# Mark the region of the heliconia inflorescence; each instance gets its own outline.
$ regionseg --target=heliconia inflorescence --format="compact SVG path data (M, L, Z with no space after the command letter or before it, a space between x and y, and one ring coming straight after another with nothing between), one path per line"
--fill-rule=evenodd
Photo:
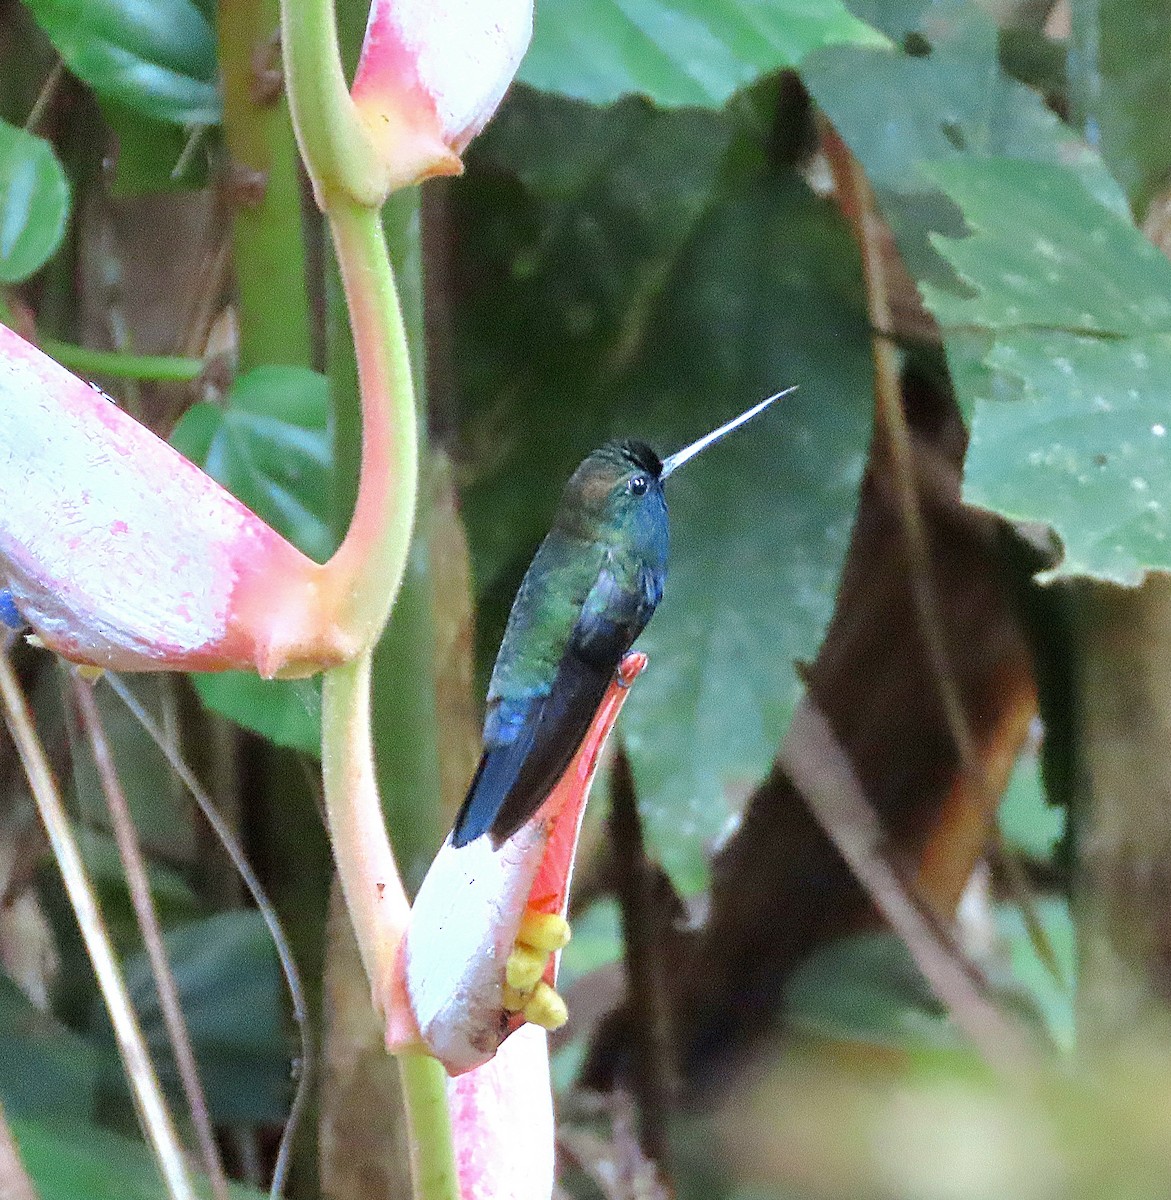
M359 65L352 85L351 96L378 149L391 168L391 188L405 186L431 176L458 174L462 169L460 154L492 115L506 91L527 48L532 33L532 0L373 0Z
M212 670L243 667L267 675L314 670L340 658L319 608L322 570L191 462L91 386L66 370L10 329L0 325L0 579L11 604L47 647L71 661L122 670Z

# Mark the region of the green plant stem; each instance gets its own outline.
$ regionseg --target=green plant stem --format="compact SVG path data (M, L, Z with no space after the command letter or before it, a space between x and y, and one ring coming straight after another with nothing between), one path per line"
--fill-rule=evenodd
M351 99L345 80L338 45L336 18L332 0L281 0L281 21L287 90L301 153L320 206L328 212L336 196L372 208L380 207L386 197L385 171Z
M407 1053L398 1056L410 1136L412 1175L416 1200L461 1200L453 1148L452 1135L447 1098L447 1076L440 1062L426 1055Z
M362 417L362 452L357 500L347 536L326 568L337 577L341 591L339 622L363 646L373 645L385 625L403 577L410 545L418 487L418 435L409 347L379 211L342 202L327 212L345 293L357 358Z
M224 97L224 134L231 161L226 191L232 208L234 265L239 333L239 358L242 371L263 364L313 365L297 150L279 74L280 59L276 35L279 24L279 0L220 0L218 10L219 57Z
M373 720L375 730L386 732L374 738L376 772L384 815L391 833L393 847L409 892L418 886L442 837L435 660L436 656L430 539L433 520L426 449L426 389L423 377L423 315L419 188L395 192L382 211L382 222L391 255L417 387L421 480L411 549L391 621L377 645L372 672ZM336 270L331 271L327 288L327 367L333 389L336 455L335 512L345 518L355 507L360 470L361 414L354 343ZM347 8L339 5L339 23L346 23ZM338 530L339 541L347 529L343 520Z
M95 350L43 337L38 342L44 352L73 372L85 376L96 376L178 383L193 382L202 374L205 365L202 359L190 357L143 355L113 351Z
M409 906L383 821L374 771L370 729L371 648L352 661L324 673L322 713L322 764L327 823L343 890L365 968L378 1002L384 1005L386 985L392 977L397 949L409 917Z
M195 1200L182 1149L101 914L79 849L25 700L6 653L0 651L0 695L3 703L4 719L15 744L27 778L108 1011L141 1122L156 1155L171 1200Z
M326 672L323 693L322 757L327 816L340 877L366 971L383 1012L391 1018L393 967L410 911L383 820L374 767L370 719L370 680L373 650L391 610L405 572L418 490L418 436L409 347L379 211L385 199L384 170L345 88L332 0L282 0L282 29L290 103L299 144L319 202L328 220L347 304L357 361L362 420L362 448L358 491L353 517L343 543L326 567L337 600L339 625L354 636L360 651L355 660ZM411 1137L412 1167L416 1200L459 1200L443 1068L434 1060L412 1055L401 1066Z

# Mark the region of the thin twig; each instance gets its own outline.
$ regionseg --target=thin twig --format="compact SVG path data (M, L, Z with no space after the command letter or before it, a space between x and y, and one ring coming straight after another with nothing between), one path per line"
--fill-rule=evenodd
M131 814L92 693L92 686L73 671L72 684L82 722L110 813L112 828L154 980L160 1008L171 1044L206 1172L209 1177L216 1200L229 1200L228 1187L174 976L171 969Z
M19 1152L19 1148L5 1117L2 1107L0 1107L0 1200L38 1200L36 1189L22 1162Z
M907 577L918 632L925 650L950 737L956 749L961 776L966 780L983 812L990 810L996 802L983 758L979 753L950 659L932 567L931 549L916 484L911 437L905 414L897 357L891 284L882 253L879 218L873 192L861 166L836 132L827 127L826 144L843 209L853 225L863 267L875 365L876 429L886 447L907 568ZM1037 914L1029 890L1017 888L1015 897L1031 936L1035 937L1039 956L1048 964L1056 964L1057 958ZM1019 885L1019 874L1010 880Z
M300 1056L295 1065L296 1087L274 1167L270 1190L271 1198L281 1196L287 1175L293 1141L309 1097L309 1087L313 1068L312 1043L308 1009L302 984L288 940L275 910L239 844L207 794L176 748L166 740L158 725L117 675L107 672L103 677L162 752L171 767L187 787L203 815L216 834L237 871L264 921L277 953L289 992L300 1044Z
M23 127L26 132L35 132L49 104L55 95L64 76L65 68L64 61L59 58L43 84Z
M85 866L54 779L6 650L0 650L0 697L3 701L4 719L18 751L106 1005L143 1128L154 1149L171 1200L196 1200L178 1138L102 918Z
M885 837L880 823L831 727L808 695L800 703L780 749L779 762L820 825L887 921L903 940L927 982L958 1025L992 1067L1015 1078L1025 1069L1039 1067L1039 1059L1026 1032L987 997L983 979L957 946L932 909L915 894L885 852Z
M875 367L876 433L881 436L888 455L907 568L907 577L917 624L950 733L960 760L962 772L975 784L983 782L984 774L949 659L931 565L931 551L917 492L911 438L905 415L896 346L887 331L895 329L890 293L873 194L862 168L835 132L829 130L826 140L835 180L843 208L853 224L862 262L870 321L874 334L872 342Z

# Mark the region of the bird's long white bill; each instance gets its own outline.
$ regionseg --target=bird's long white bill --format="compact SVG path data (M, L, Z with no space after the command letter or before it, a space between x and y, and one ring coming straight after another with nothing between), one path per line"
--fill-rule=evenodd
M719 440L748 422L764 411L775 402L796 390L796 384L768 397L713 431L710 432L684 448L667 457L663 462L660 479L665 479L685 463Z

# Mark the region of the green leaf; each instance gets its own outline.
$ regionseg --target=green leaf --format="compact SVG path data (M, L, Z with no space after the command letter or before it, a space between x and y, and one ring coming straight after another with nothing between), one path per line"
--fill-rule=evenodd
M766 772L801 688L793 661L813 657L827 622L852 521L868 435L872 390L867 328L853 243L830 205L814 197L794 172L771 168L760 146L741 154L744 132L731 117L695 111L660 112L637 100L599 111L523 92L484 136L460 195L466 278L480 282L459 311L456 361L470 417L465 440L481 452L465 508L482 596L480 625L490 661L519 578L549 522L565 479L585 454L612 436L642 436L663 451L675 449L772 391L796 382L801 390L756 424L689 467L670 483L672 556L664 601L641 642L652 662L624 709L623 722L651 847L681 891L692 893L706 885L707 855L755 782ZM575 178L572 167L543 168L550 143L570 165L583 155L589 165Z
M329 383L324 375L292 365L259 367L238 378L223 407L203 402L190 409L172 434L172 443L309 556L324 561L336 546L330 520L332 444L329 428ZM320 682L316 680L262 680L248 672L192 675L201 698L210 708L281 745L318 755L320 749Z
M928 243L929 231L962 234L963 219L922 168L924 163L964 161L995 156L1064 165L1073 169L1099 201L1126 214L1126 200L1098 158L1046 107L1039 95L1007 75L999 66L997 30L987 13L967 0L909 0L880 6L884 30L899 43L912 49L839 46L812 55L802 66L802 80L864 168L908 266L917 277L947 282L947 273Z
M70 209L70 189L63 169L49 142L0 120L0 283L18 283L39 270L57 250L63 238Z
M965 1042L931 992L903 942L891 931L848 936L818 949L791 978L786 989L785 1006L787 1020L800 1031L822 1038L853 1041L901 1050L961 1049Z
M1086 133L1126 191L1137 213L1143 214L1156 192L1165 186L1171 167L1171 141L1167 136L1166 97L1171 91L1171 7L1166 0L1080 0L1072 5L1072 33L1069 62L1072 99Z
M116 101L157 120L178 124L217 124L220 118L220 103L216 85L216 49L214 31L192 0L83 0L26 0L27 7L72 72L85 82L104 100Z
M300 751L313 757L319 757L321 750L320 720L321 706L321 683L318 677L295 680L265 680L252 673L231 671L222 673L193 675L192 679L202 701L212 710L261 735L277 745Z
M271 939L260 913L237 910L190 922L166 933L164 941L213 1119L225 1123L280 1122L287 1111L290 1074L289 1050L285 1040L281 980ZM127 985L162 1082L177 1097L182 1091L147 957L141 951L127 960L125 968ZM98 1027L108 1031L103 1008L98 1018Z
M941 325L999 329L1033 325L1074 332L1123 335L1171 330L1171 262L1141 235L1129 219L1102 206L1071 172L1058 166L1000 159L933 163L925 169L959 207L973 236L957 238L936 237L936 245L972 292L964 297L926 286L923 294Z
M308 555L324 561L336 546L330 529L329 494L332 451L329 430L329 383L327 377L302 367L264 365L238 377L222 407L208 403L193 405L173 432L172 441L187 456L202 463L205 470L259 516Z
M83 1121L93 1114L99 1057L93 1046L77 1033L60 1024L51 1015L36 1010L10 979L0 974L0 1103L9 1117L40 1117Z
M982 361L986 371L963 374L973 415L965 482L965 498L1018 520L1044 521L1060 535L1066 553L1054 574L1081 574L1135 584L1149 568L1171 569L1171 459L1167 442L1171 356L1171 264L1126 220L1097 204L1073 175L1057 167L991 160L934 165L930 173L964 212L973 233L966 240L938 239L937 246L971 290L965 297L927 286L922 291L941 325L990 331L994 338Z
M1134 583L1146 568L1167 565L1167 452L1161 433L1167 398L1159 383L1163 335L1171 331L1171 264L1133 228L1125 198L1099 160L1027 90L998 66L996 32L987 16L963 0L912 0L888 5L867 0L860 15L873 17L904 51L833 47L807 60L802 76L868 172L903 256L944 332L954 386L972 431L965 476L965 498L1014 518L1051 523L1066 545L1059 573L1086 573Z
M71 1121L65 1129L39 1121L18 1118L10 1122L25 1168L36 1185L39 1200L167 1200L167 1190L159 1174L156 1160L145 1145L82 1121ZM229 1185L230 1194L238 1200L260 1200L267 1194L233 1183ZM196 1175L200 1185L200 1195L208 1194L206 1180Z
M627 383L631 417L638 397L654 396L658 404L644 427L656 445L673 450L764 394L794 382L801 388L767 419L706 456L669 485L673 558L663 603L640 643L652 662L624 712L624 727L650 841L680 890L692 893L707 881L697 869L768 767L803 689L794 664L814 658L828 620L853 522L870 425L871 361L851 242L832 211L794 179L740 187L701 224L662 297L640 362Z
M886 39L853 15L837 0L543 0L537 6L533 41L517 78L537 88L594 103L610 103L628 94L643 94L662 106L720 107L734 91L779 68L795 66L812 50L841 41L880 46Z
M976 394L964 498L1018 520L1043 521L1057 531L1066 553L1051 575L1088 575L1125 584L1137 584L1147 569L1171 569L1171 452L1166 444L1171 410L1171 336L1132 338L1123 343L1056 334L1019 334L999 340L986 359L1005 387L993 395ZM1014 382L1020 386L1013 399L1006 399Z

